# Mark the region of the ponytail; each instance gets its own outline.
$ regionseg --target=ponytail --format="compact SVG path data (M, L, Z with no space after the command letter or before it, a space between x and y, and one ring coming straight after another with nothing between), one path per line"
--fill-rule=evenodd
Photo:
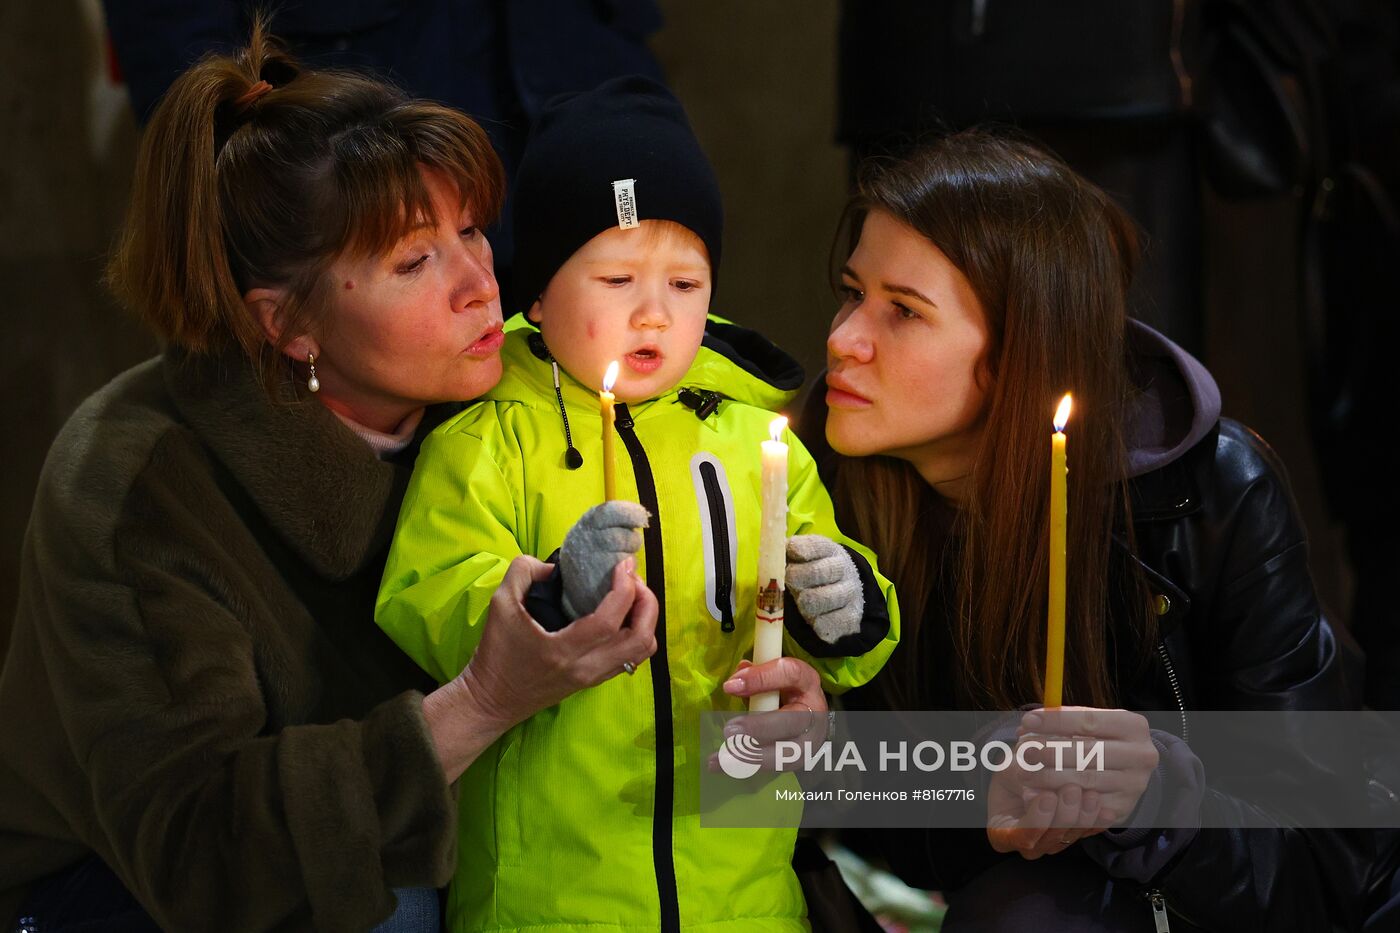
M121 303L139 315L164 341L198 352L222 348L218 345L231 341L251 356L264 340L261 330L250 314L232 312L243 304L224 242L216 157L217 130L260 83L261 66L282 54L274 46L262 21L256 22L249 47L236 57L208 55L173 83L156 110L142 140L127 217L107 272L107 282Z

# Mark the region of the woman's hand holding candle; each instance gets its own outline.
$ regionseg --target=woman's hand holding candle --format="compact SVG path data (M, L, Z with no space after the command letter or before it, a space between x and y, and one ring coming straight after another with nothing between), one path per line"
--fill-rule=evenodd
M1016 734L1017 753L1008 767L994 773L988 787L988 840L997 852L1017 852L1028 860L1065 851L1077 841L1124 822L1136 809L1159 766L1159 753L1145 717L1127 710L1077 707L1032 710L1024 714ZM1103 743L1103 770L1088 775L1075 769L1076 755L1066 751L1058 768L1056 754L1048 742ZM1200 765L1188 751L1180 760ZM1137 813L1137 818L1150 821L1156 813ZM1021 742L1036 739L1036 744L1022 750ZM1201 774L1197 773L1195 783L1202 786Z
M818 672L809 663L793 657L782 657L760 666L741 659L737 669L723 685L725 693L742 698L769 693L779 696L780 704L775 710L785 715L741 716L726 722L726 730L737 730L756 738L762 747L761 770L776 770L775 742L796 740L816 747L827 739L828 705ZM712 755L709 761L710 770L719 771L718 757Z

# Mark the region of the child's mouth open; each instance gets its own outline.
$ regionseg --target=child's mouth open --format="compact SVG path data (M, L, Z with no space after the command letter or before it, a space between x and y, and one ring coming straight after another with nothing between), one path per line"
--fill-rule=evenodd
M664 355L656 346L647 345L636 349L626 354L624 358L627 365L634 371L641 374L650 374L659 369L664 360Z

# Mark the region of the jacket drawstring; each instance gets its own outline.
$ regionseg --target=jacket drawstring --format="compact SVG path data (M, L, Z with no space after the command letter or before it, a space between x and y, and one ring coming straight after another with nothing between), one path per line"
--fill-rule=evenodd
M530 333L528 340L529 347L535 356L551 365L553 386L563 426L566 441L565 464L570 470L580 469L584 462L583 456L573 444L566 408L562 395L558 364L545 344L542 335L538 333Z
M567 468L576 470L580 468L584 461L582 455L572 443L571 432L560 384L558 363L551 358L550 362L552 369L553 385L564 429L567 447L565 455L565 461Z

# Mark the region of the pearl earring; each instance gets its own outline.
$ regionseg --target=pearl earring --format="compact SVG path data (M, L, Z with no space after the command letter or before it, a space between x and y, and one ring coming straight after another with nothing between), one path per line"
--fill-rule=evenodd
M311 393L315 393L319 391L320 383L315 370L315 354L308 352L308 357L309 377L306 384L308 389Z

